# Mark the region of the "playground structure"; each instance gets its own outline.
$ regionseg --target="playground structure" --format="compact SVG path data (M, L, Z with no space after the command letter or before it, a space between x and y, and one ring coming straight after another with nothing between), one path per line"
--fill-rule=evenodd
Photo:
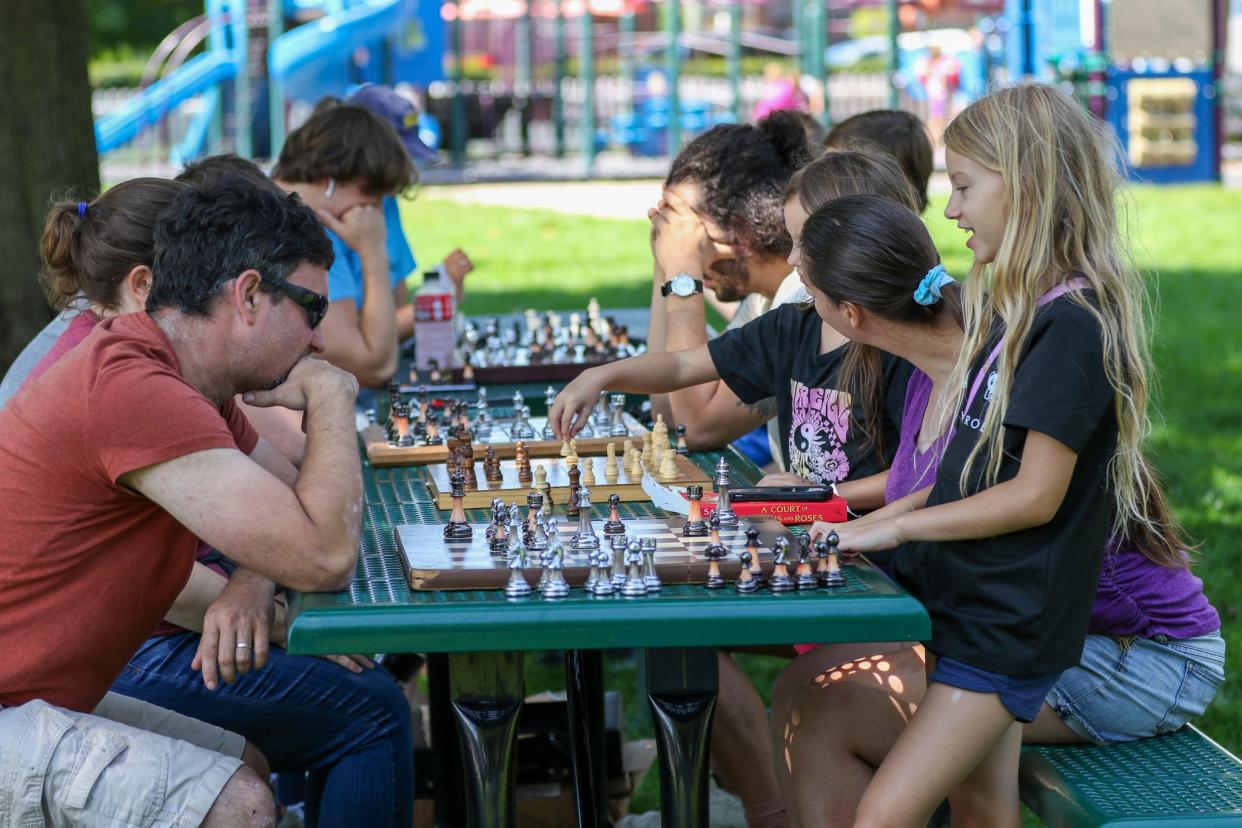
M287 129L301 122L317 100L367 82L405 84L446 127L452 162L465 164L467 140L491 135L494 151L563 155L571 145L581 152L589 176L597 152L608 143L650 156L675 153L687 138L715 124L746 119L762 85L754 74L743 74L743 55L779 62L800 78L812 111L823 125L863 109L896 105L922 114L922 90L913 78L915 62L933 45L962 63L959 97L969 101L993 83L1029 77L1071 83L1087 105L1117 128L1138 176L1151 181L1218 180L1222 117L1217 95L1223 61L1225 0L1124 0L1137 8L1110 20L1117 4L1091 0L969 0L978 17L975 30L899 31L912 0L793 0L788 4L748 4L738 0L663 0L459 0L205 0L204 15L177 28L154 53L141 92L96 123L100 153L113 151L178 116L182 125L168 151L173 164L226 148L251 157L273 157ZM875 6L887 19L887 34L848 39L848 15L858 6ZM683 76L685 61L707 55L724 64L722 77ZM837 67L861 56L883 60L884 71L865 76L837 72Z

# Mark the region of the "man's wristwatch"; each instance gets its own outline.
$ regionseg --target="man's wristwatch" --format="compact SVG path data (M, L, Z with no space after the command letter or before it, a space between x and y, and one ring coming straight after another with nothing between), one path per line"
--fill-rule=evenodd
M687 297L703 291L703 282L682 271L661 286L661 295L666 298L671 295L682 297Z

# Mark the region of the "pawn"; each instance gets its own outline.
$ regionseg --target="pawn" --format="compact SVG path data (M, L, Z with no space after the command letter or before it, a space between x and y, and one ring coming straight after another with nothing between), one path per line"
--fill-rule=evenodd
M503 475L500 461L493 447L488 445L485 454L485 458L483 464L485 480L489 482L499 482L503 480Z
M602 527L605 535L621 535L625 533L625 526L619 517L620 497L614 493L608 496L609 514L608 520Z
M605 481L610 484L615 484L619 478L619 470L616 455L616 444L611 442L607 444L607 455L604 472Z
M593 467L594 465L592 458L584 458L585 465L582 480L582 484L590 488L595 486L596 480Z
M756 529L751 527L745 531L746 543L745 550L751 554L750 570L752 575L758 586L763 586L766 582L766 577L763 572L760 560L758 537L760 532Z
M638 597L646 595L647 589L642 570L642 559L641 546L638 539L631 539L627 547L624 559L625 565L625 579L621 589L622 596L630 597Z
M591 591L594 596L612 596L616 590L612 582L611 567L611 552L606 548L602 548L589 554L597 569L597 579Z
M792 591L795 587L788 571L788 560L787 556L788 542L782 536L773 543L774 563L772 575L769 582L771 591L777 593Z
M814 589L818 584L810 566L809 557L809 538L806 534L799 536L798 563L795 572L795 585L798 590Z
M751 569L754 559L750 551L746 549L740 555L741 566L738 579L735 583L735 588L738 592L745 593L750 593L755 592L759 586L759 582L755 579Z
M649 432L644 432L642 436L643 446L641 452L643 463L646 465L650 464L652 458L653 444L652 434Z
M828 545L828 571L826 582L827 588L839 588L845 586L846 580L840 569L838 547L839 539L838 534L834 531L829 534L827 541Z
M570 448L570 444L568 440L563 440L561 448L559 453L561 457L568 457L572 452Z
M628 475L632 481L638 481L642 479L644 472L644 467L641 454L636 450L632 453L630 463L627 470Z
M668 483L675 482L680 478L680 472L676 463L676 456L675 452L669 451L662 452L662 459L658 473L658 479L662 482Z
M705 555L709 561L708 572L704 584L707 589L719 589L725 587L725 582L722 576L720 566L720 561L722 556L723 548L718 546L709 546L705 552Z
M677 444L676 453L685 456L689 454L686 438L687 427L683 424L679 424L676 429L677 437Z
M548 564L544 567L548 575L541 591L542 596L546 599L559 599L567 597L570 593L570 588L563 575L563 553L558 541L554 546L549 546Z
M530 595L533 591L524 574L524 567L526 563L525 553L521 552L511 558L508 565L510 574L504 592L507 598L522 598Z

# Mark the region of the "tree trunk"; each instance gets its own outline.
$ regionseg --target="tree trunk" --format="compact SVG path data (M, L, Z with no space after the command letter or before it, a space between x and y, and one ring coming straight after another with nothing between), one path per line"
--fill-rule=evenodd
M40 262L38 244L51 199L69 193L92 199L100 187L91 106L91 90L87 72L88 50L86 20L82 0L0 0L0 100L4 109L0 117L0 373L6 370L18 353L52 315L36 279Z

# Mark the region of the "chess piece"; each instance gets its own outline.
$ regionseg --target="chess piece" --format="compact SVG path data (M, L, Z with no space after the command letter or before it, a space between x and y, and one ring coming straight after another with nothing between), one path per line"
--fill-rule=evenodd
M628 542L627 538L622 535L611 537L612 556L610 577L614 590L620 590L626 581L625 558Z
M569 442L567 439L562 441L562 446L560 450L560 456L563 458L568 457L572 452L570 448Z
M662 583L658 575L655 562L656 548L656 539L652 537L643 537L641 541L641 548L644 560L644 582L648 592L657 592L662 588Z
M519 550L518 554L513 556L509 561L509 579L504 590L506 597L513 599L529 596L533 591L525 577L524 570L526 561L525 554Z
M523 440L517 440L515 447L515 465L518 475L518 480L523 483L530 482L530 468L529 451ZM524 470L526 475L525 479L523 479L524 475Z
M738 517L731 507L730 491L731 487L731 471L727 460L722 456L718 461L715 468L714 483L718 495L715 513L719 518L722 527L733 528L739 525Z
M501 463L493 447L489 445L486 449L483 463L485 480L489 482L499 482L503 480L503 475L501 467Z
M550 484L547 481L547 470L543 464L539 464L534 471L535 487L544 497L545 503L550 511L553 506Z
M543 500L542 495L533 489L528 493L526 498L528 510L523 532L523 538L527 549L535 550L546 547L546 542L543 547L537 545L537 530L542 522L543 516L542 512Z
M738 579L735 583L735 588L738 592L745 593L751 593L757 590L759 585L753 575L751 568L754 558L748 549L742 552L740 558L741 562L741 566Z
M578 517L579 508L578 505L578 495L580 487L580 471L576 463L568 466L567 474L570 482L569 488L568 499L566 505L566 515L569 517Z
M653 438L651 432L644 432L642 436L643 447L641 451L643 464L648 467L652 463L653 443Z
M727 554L727 549L721 544L720 529L720 524L717 516L713 514L709 521L710 535L709 544L704 553L709 562L707 577L704 584L707 589L718 589L723 587L725 583L721 573L720 562Z
M556 392L553 386L549 385L545 390L545 412L550 414L555 404ZM555 435L552 428L550 420L546 420L541 432L542 438L549 440L554 439Z
M608 393L605 391L601 391L592 414L592 418L597 426L606 427L609 425L609 416Z
M661 462L658 473L658 478L661 482L668 483L676 482L680 477L680 471L677 466L676 461L676 453L670 450L663 452Z
M610 403L611 413L609 429L609 436L616 437L625 437L628 433L628 428L625 423L624 418L624 410L625 398L624 394L612 394Z
M547 599L558 599L566 597L570 594L570 588L564 577L563 570L563 552L558 541L554 541L548 550L550 559L548 564L545 568L549 575L541 591L542 596Z
M450 477L452 504L452 509L449 521L443 528L443 537L447 540L471 539L473 535L472 527L467 523L464 509L465 487L465 476L459 472Z
M478 480L474 453L472 433L467 429L460 428L464 435L459 442L459 467L465 474L465 482L468 490L478 490Z
M627 468L627 474L631 480L636 482L642 479L644 472L644 468L641 454L635 449L631 454L629 466Z
M612 596L615 592L609 567L611 556L607 549L601 549L591 553L590 558L594 563L597 571L596 580L591 590L592 594L599 596Z
M809 561L809 537L804 534L799 537L798 562L795 572L795 585L798 590L814 589L817 585L816 579L812 571Z
M692 484L686 488L689 501L689 514L687 522L683 528L682 533L685 537L704 536L708 534L707 526L702 517L701 501L703 493L702 486Z
M829 534L827 539L828 549L828 571L825 581L825 586L829 588L839 588L846 585L846 580L840 569L838 547L839 539L838 534L834 531Z
M766 582L766 577L763 572L760 560L760 553L758 539L759 535L759 531L752 527L748 527L745 532L746 542L745 550L750 553L751 557L750 564L750 569L752 576L758 587L762 587Z
M590 458L584 458L584 471L582 481L585 486L591 487L595 486L596 482L593 466L593 460Z
M585 486L580 486L578 490L577 506L578 510L578 529L571 541L571 549L576 552L583 552L598 549L600 545L599 539L592 528L590 490Z
M614 493L609 495L608 499L609 509L609 518L603 527L604 534L608 536L621 535L625 534L625 526L619 517L619 511L620 499L618 495Z
M624 560L626 571L625 579L621 588L622 595L628 597L638 597L646 595L647 589L642 572L642 559L641 546L638 539L631 539L627 546Z
M517 418L515 423L511 426L511 436L515 439L534 439L536 435L533 426L529 420L529 408L524 405L516 409L515 414Z
M610 484L615 484L619 478L619 469L616 456L616 444L611 442L606 445L606 460L604 472L605 481Z
M514 415L517 416L520 411L525 405L525 401L524 396L520 390L516 390L513 395L512 400L512 407L514 411Z
M623 451L622 455L623 461L627 461L634 447L634 443L632 439L626 439L623 444Z
M498 553L507 552L509 548L509 530L508 511L504 508L503 503L493 506L493 517L492 524L489 528L491 535L489 546L490 551Z
M575 458L573 462L577 462L577 458L579 454L578 444L576 438L571 437L569 441L570 448L572 457Z
M676 453L681 455L688 456L689 452L687 445L686 438L687 427L683 424L679 424L676 429L677 438L676 447Z
M437 425L434 421L429 419L425 424L425 431L424 444L428 446L440 445L443 441L439 434L439 430Z
M775 593L781 593L791 591L796 588L788 572L788 560L787 556L788 542L784 537L780 537L773 543L774 563L773 572L769 582L771 591Z

